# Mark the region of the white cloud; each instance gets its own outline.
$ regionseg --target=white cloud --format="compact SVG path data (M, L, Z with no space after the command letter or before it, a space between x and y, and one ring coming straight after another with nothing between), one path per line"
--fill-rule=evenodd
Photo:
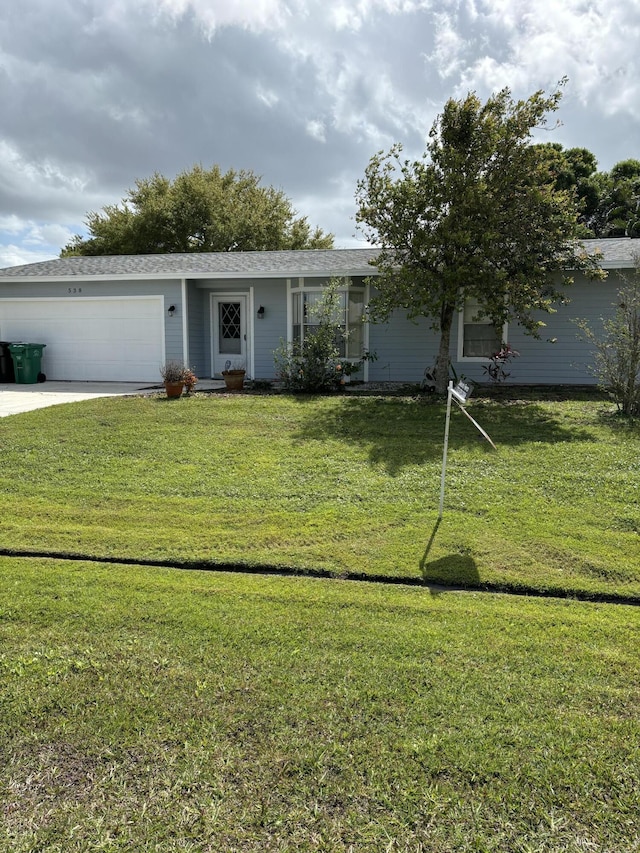
M50 160L36 161L30 160L22 154L18 147L0 139L0 173L4 187L25 193L37 188L39 192L50 190L58 191L62 188L71 193L82 193L85 189L89 179L87 175L80 174L66 174L60 165Z
M28 223L24 240L24 244L30 246L53 247L61 247L67 244L73 238L74 234L68 227L55 224L43 224Z
M433 63L440 77L445 78L453 76L461 67L463 60L462 54L467 44L461 37L456 29L455 22L448 13L439 13L434 16L435 26L435 47L432 53L426 57L428 62Z
M350 0L325 0L324 8L336 30L348 29L354 31L360 30L365 22L377 14L395 15L412 13L421 8L428 8L429 3L412 2L412 0L358 0L354 2Z
M173 19L178 19L191 15L199 23L210 36L219 27L240 26L255 30L263 30L276 29L283 26L287 16L285 4L279 0L146 0L147 4Z
M258 85L256 89L256 95L259 101L263 103L266 106L270 108L274 107L280 101L280 97L274 90L265 88L261 85Z
M108 115L116 122L124 124L129 124L134 123L140 126L149 126L151 122L151 117L146 109L139 107L128 107L122 104L111 104L105 108Z
M142 0L159 21L165 16L174 21L189 17L197 21L209 36L221 27L240 26L256 31L293 29L309 20L323 20L336 30L359 31L367 21L378 15L403 15L430 8L434 0ZM122 8L128 4L140 6L141 0L121 0L117 5Z
M16 235L22 233L25 229L25 222L15 215L10 215L0 216L0 232L4 232L5 234Z
M52 223L39 223L32 221L24 220L14 215L0 218L0 268L50 259L58 256L61 248L71 241L75 233L68 227ZM13 238L6 242L2 242L2 238Z
M472 88L482 98L507 85L519 99L540 88L550 91L565 74L570 78L558 115L563 124L552 139L592 149L605 169L624 158L640 156L640 16L637 0L338 0L70 0L21 0L19 16L8 3L0 7L0 83L4 97L0 138L0 246L15 260L17 252L58 251L88 212L119 201L136 179L158 171L170 177L198 162L228 168L250 168L297 200L312 224L334 231L341 246L352 239L355 185L372 154L400 140L409 158L421 155L429 128L448 97L460 97Z
M322 102L326 131L333 130L336 140L346 136L358 144L366 144L372 152L410 134L425 131L426 102L417 104L411 91L404 91L396 77L410 78L412 87L423 88L419 76L423 71L419 52L412 53L411 64L395 66L390 52L401 45L403 30L384 32L376 30L375 40L363 33L356 36L348 32L332 33L334 22L323 17L313 21L314 25L303 32L291 30L278 36L278 45L290 58L294 78L297 68L312 69L315 87L314 100ZM362 2L353 11L360 21L376 7L380 9L387 4L396 14L402 3ZM317 117L313 114L305 117L305 127Z
M40 251L30 250L19 244L6 244L0 243L0 269L54 259L59 253L44 250Z
M318 120L311 120L307 122L306 128L310 136L319 141L325 143L326 141L325 127L323 122Z
M561 3L550 3L546 0L475 0L474 12L489 28L491 35L489 46L504 45L500 51L487 52L472 59L460 75L457 93L473 88L493 91L507 86L522 93L540 88L551 89L564 75L569 77L571 94L586 105L596 106L608 114L622 112L637 113L640 96L640 61L637 46L640 42L640 16L637 3L616 3L609 0L565 0Z
M20 151L17 145L0 140L0 200L12 199L18 202L13 212L19 216L23 208L34 214L25 218L31 220L40 219L53 213L67 217L67 221L78 221L83 220L87 211L100 208L106 203L113 202L114 198L106 198L100 188L95 186L94 177L85 166L64 164L54 157L38 159Z

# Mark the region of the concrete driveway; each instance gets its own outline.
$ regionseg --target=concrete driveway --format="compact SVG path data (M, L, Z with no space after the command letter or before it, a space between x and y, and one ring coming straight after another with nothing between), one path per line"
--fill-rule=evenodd
M34 384L0 383L0 417L7 416L59 404L109 396L121 396L148 393L164 393L161 384L126 382L90 382L68 381L47 381ZM199 380L195 391L207 391L224 388L224 382L220 380Z
M0 384L0 417L11 415L59 404L101 397L131 395L155 390L151 383L113 382L92 382L48 381L43 383L30 384L8 383Z

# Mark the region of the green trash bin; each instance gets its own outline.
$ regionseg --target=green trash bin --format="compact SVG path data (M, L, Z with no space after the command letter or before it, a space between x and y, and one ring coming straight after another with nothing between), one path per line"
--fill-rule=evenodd
M27 384L34 384L40 381L44 381L44 376L41 371L41 361L43 350L46 344L28 343L10 343L9 347L14 367L15 379L16 383Z

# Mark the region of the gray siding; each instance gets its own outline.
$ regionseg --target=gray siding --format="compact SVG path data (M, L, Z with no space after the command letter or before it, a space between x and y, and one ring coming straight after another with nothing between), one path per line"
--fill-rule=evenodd
M102 280L82 280L38 281L15 279L0 282L0 297L23 298L112 297L144 296L161 294L171 300L167 304L177 304L181 298L181 283L179 279L147 280L124 279Z
M204 378L210 376L209 367L210 358L208 354L207 340L204 320L206 312L206 304L208 304L208 297L205 291L198 289L194 281L187 281L188 316L188 330L187 334L188 342L188 366L194 371L196 375Z
M176 281L167 289L168 282L156 283L146 282L147 286L156 287L156 292L162 292L164 296L165 310L164 314L165 322L165 361L173 360L182 363L184 359L183 332L183 320L185 309L182 299L182 286L180 281ZM173 316L169 316L167 309L170 305L174 305L176 310ZM158 291L157 284L164 285L163 289Z
M370 325L369 338L369 350L377 355L377 360L369 364L369 381L395 381L418 382L422 379L425 369L433 366L437 353L438 337L425 318L415 322L409 321L401 311L395 311L388 323L376 323Z
M254 321L254 341L255 379L275 379L274 351L279 345L281 340L286 340L287 334L287 312L286 299L287 289L285 280L269 280L256 282L255 288ZM256 319L256 312L261 305L265 310L264 319L260 320Z
M590 369L593 362L592 348L582 337L575 320L586 318L594 328L601 328L601 318L612 314L620 279L616 273L611 273L604 282L593 282L580 275L575 277L575 283L565 291L570 300L569 304L556 306L556 312L551 314L540 312L535 317L546 323L538 340L526 334L523 329L515 324L510 324L508 332L508 343L521 354L511 362L508 382L514 384L596 384L596 379ZM475 381L488 381L481 364L469 362L454 362L457 370ZM456 349L452 349L455 358Z
M555 314L540 313L535 317L546 323L539 340L532 337L516 324L509 324L508 341L521 355L510 364L509 384L595 384L596 380L589 368L593 361L592 347L582 338L575 321L580 318L587 319L594 328L601 328L601 317L611 316L621 279L616 272L611 272L605 282L590 281L581 275L576 275L574 285L566 289L570 304L557 306ZM378 360L369 366L369 381L420 381L425 369L434 365L438 349L439 333L432 330L426 320L410 322L400 310L393 314L388 324L372 324L370 328L370 350L377 353ZM482 362L458 360L458 322L456 317L452 330L450 352L452 363L458 375L463 375L477 382L488 381ZM555 344L548 341L555 338Z

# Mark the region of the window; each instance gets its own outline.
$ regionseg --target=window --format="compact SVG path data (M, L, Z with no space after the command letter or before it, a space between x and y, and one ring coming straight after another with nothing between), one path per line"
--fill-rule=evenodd
M478 300L471 298L467 298L464 305L464 309L460 312L458 359L486 360L499 349L502 343L507 337L507 326L497 329L489 317L478 318L478 314L481 309Z
M342 331L336 344L340 357L357 360L361 358L364 347L364 325L362 320L364 313L364 290L349 287L339 292L340 302L336 319ZM312 309L321 299L322 289L303 288L292 291L292 340L302 344L307 336L313 333L318 324L318 319Z
M242 351L242 334L241 311L241 303L232 301L226 302L219 301L218 306L218 330L219 350L220 354L240 354Z

